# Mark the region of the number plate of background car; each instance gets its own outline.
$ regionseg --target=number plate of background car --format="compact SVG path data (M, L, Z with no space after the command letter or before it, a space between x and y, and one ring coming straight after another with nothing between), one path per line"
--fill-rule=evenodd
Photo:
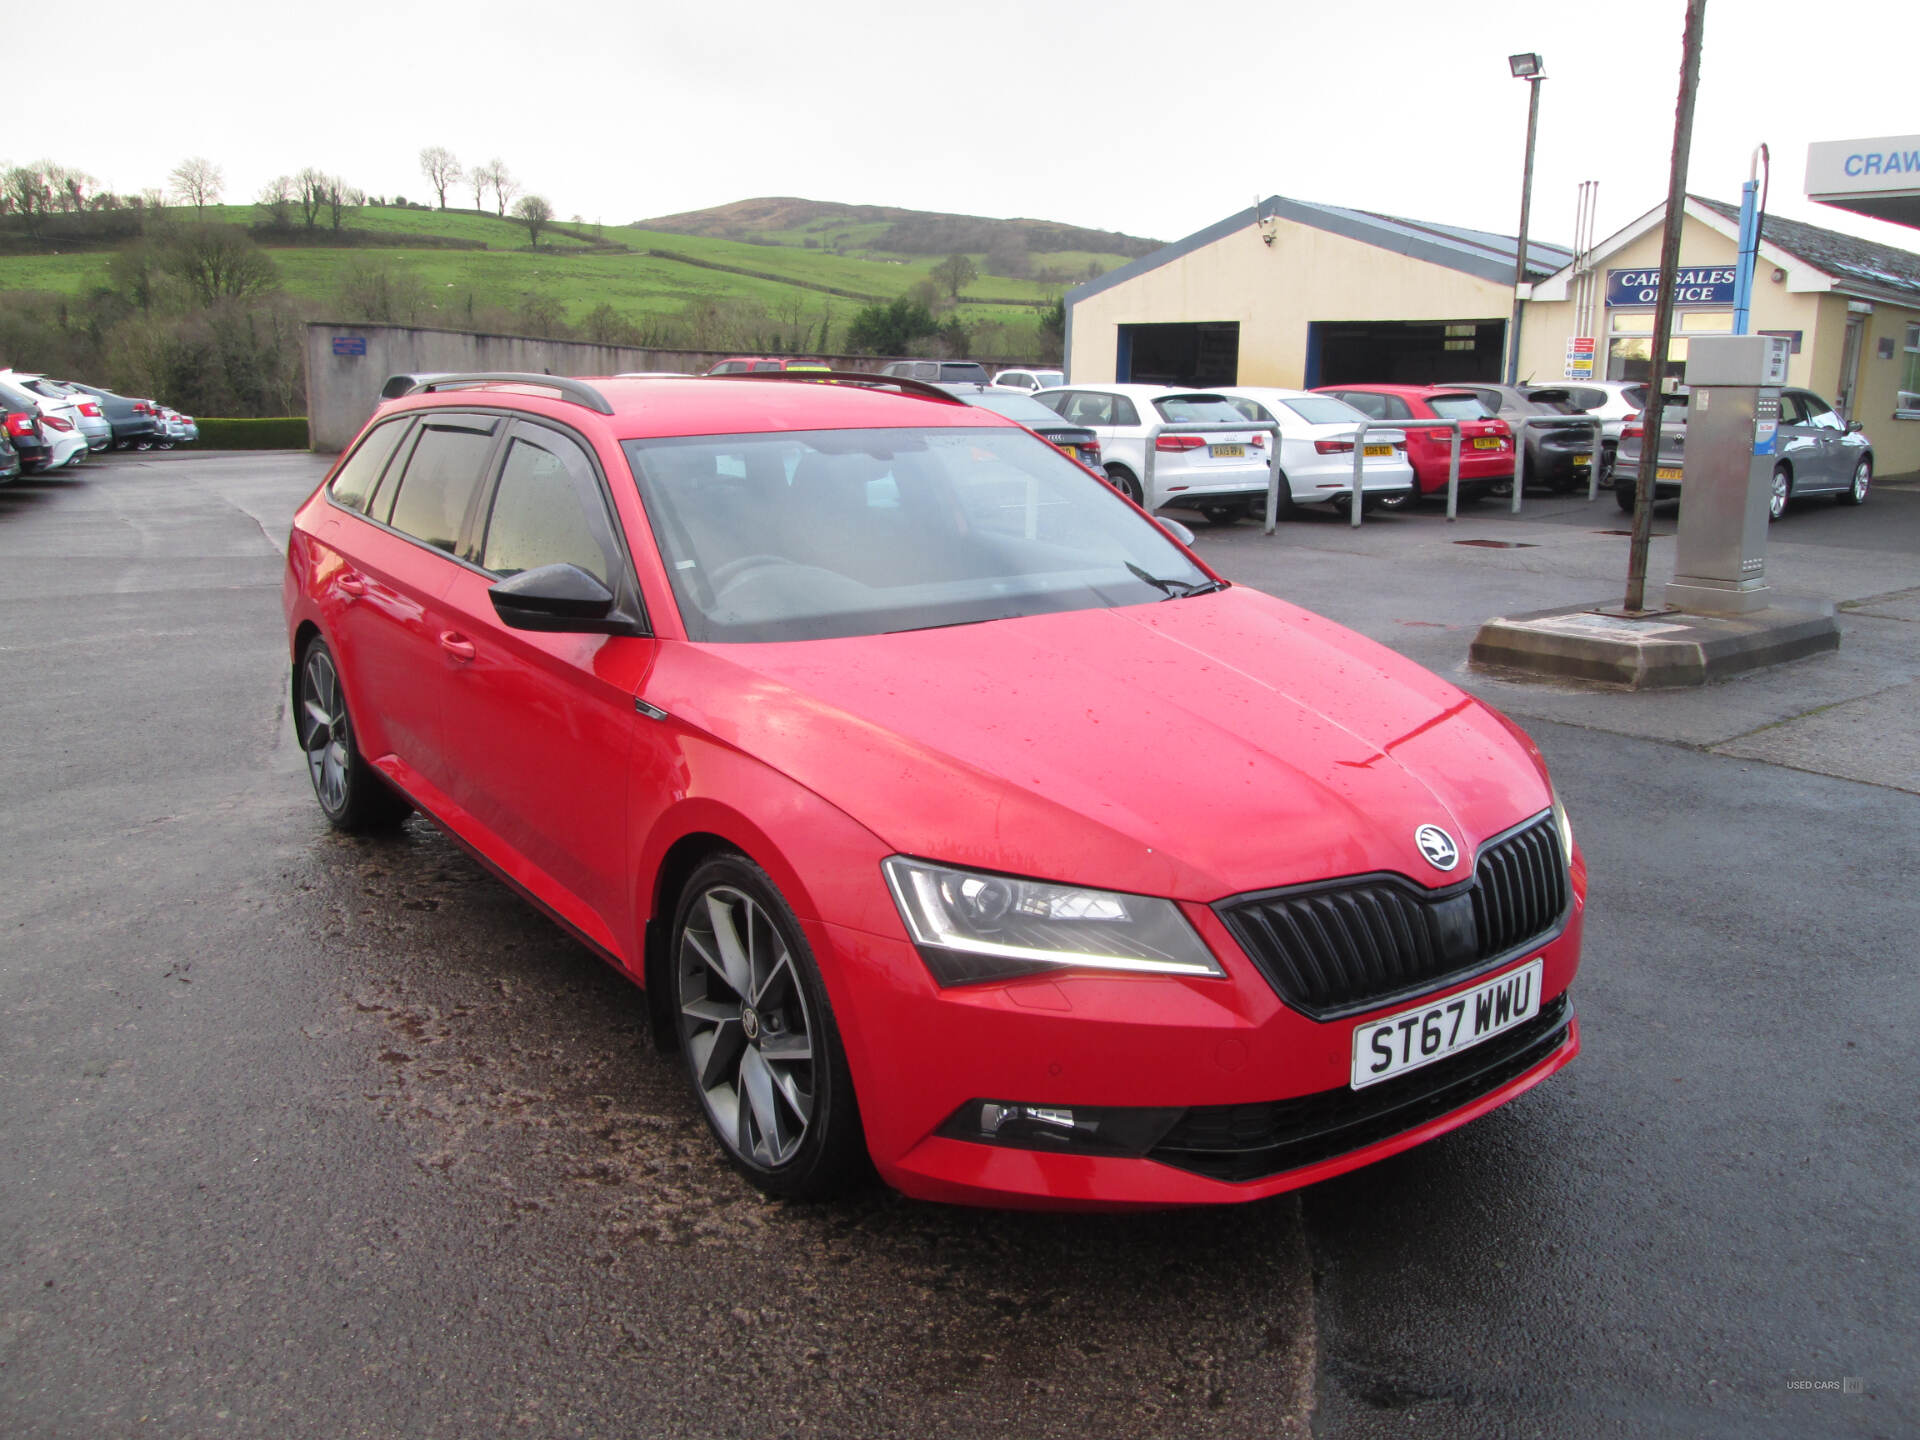
M1585 465L1591 463L1592 457L1591 452L1581 453L1573 455L1573 463L1576 465Z
M1682 479L1683 472L1681 468L1662 467L1657 469L1656 476L1658 480L1667 481L1678 481Z
M1500 439L1493 437L1478 437L1473 440L1473 449L1491 450L1503 448L1503 443Z
M1246 454L1246 446L1239 444L1216 444L1209 447L1213 458L1244 458Z
M1358 1089L1440 1060L1531 1019L1539 1011L1543 961L1536 961L1461 994L1358 1025L1354 1031L1351 1088Z
M1371 457L1380 457L1391 456L1394 448L1388 444L1369 444L1363 447L1365 455Z

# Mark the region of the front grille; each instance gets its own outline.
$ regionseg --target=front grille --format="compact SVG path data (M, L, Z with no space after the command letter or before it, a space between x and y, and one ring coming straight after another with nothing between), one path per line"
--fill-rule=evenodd
M1550 811L1484 844L1472 880L1445 890L1426 890L1399 875L1364 876L1231 899L1217 904L1216 912L1284 1001L1316 1019L1332 1019L1434 989L1498 965L1516 950L1545 942L1567 914L1570 885L1556 827Z
M1148 1154L1150 1159L1223 1181L1246 1182L1311 1165L1404 1133L1466 1105L1512 1081L1546 1059L1567 1040L1570 1019L1568 998L1564 992L1531 1020L1452 1057L1359 1091L1344 1089L1273 1102L1191 1108Z

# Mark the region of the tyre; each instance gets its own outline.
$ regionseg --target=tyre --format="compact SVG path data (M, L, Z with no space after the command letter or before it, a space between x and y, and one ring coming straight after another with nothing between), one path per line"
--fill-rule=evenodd
M1107 478L1114 488L1144 508L1144 493L1138 480L1125 466L1111 465L1106 467Z
M1289 479L1283 471L1280 475L1275 502L1275 523L1288 519L1294 507L1294 500ZM1259 502L1255 515L1264 523L1265 510L1264 502Z
M1414 509L1417 491L1411 490L1377 498L1368 497L1367 508L1385 511L1402 511Z
M344 691L330 650L325 641L315 638L301 656L297 690L296 729L319 804L330 824L343 832L356 833L395 828L406 819L411 804L389 787L358 751Z
M1871 459L1863 458L1856 467L1850 486L1837 497L1840 503L1858 506L1866 503L1871 486L1872 470Z
M1618 507L1621 511L1630 513L1635 509L1636 491L1634 486L1626 484L1619 484L1614 487L1614 493Z
M1246 512L1244 507L1236 505L1204 508L1200 512L1209 525L1219 527L1230 526L1242 517Z
M1776 522L1783 518L1792 499L1792 484L1791 473L1787 466L1778 464L1773 471L1768 508L1769 522Z
M689 879L677 906L670 942L671 999L682 1053L699 1107L732 1165L761 1190L783 1198L818 1199L842 1192L865 1179L870 1168L849 1069L815 961L794 914L765 872L741 855L724 853L703 863Z
M1599 484L1603 489L1610 484L1613 474L1617 453L1616 445L1603 443L1599 461Z

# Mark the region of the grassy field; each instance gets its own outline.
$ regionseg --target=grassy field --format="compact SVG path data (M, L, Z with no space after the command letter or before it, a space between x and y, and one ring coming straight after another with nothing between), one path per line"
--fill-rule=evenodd
M393 236L393 246L267 245L287 292L323 308L335 301L343 276L357 266L384 266L415 273L450 324L477 310L518 309L530 296L555 301L574 324L603 303L635 322L679 314L691 301L755 302L777 316L797 315L814 323L829 309L840 332L864 303L897 297L928 277L939 257L834 252L828 245L858 246L880 235L886 224L839 221L770 234L771 245L617 226L561 226L629 248L625 251L592 248L580 239L547 231L537 252L527 249L524 225L469 211L431 211L369 206L351 212L347 227ZM0 290L33 290L83 296L106 283L109 251L0 256ZM965 287L957 311L963 323L1030 322L1064 286L985 274L985 256L974 256L981 275ZM1034 265L1083 277L1090 266L1111 267L1122 257L1086 252L1033 256ZM259 219L255 206L219 206L206 209L205 219L243 225ZM486 245L485 250L407 244L409 236L454 238Z

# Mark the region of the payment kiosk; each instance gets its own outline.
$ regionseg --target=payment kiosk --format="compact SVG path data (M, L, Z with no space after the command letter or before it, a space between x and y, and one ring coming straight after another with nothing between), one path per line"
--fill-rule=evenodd
M1769 503L1782 389L1786 382L1791 343L1786 338L1760 335L1689 336L1686 382L1689 390L1681 507L1676 544L1675 579L1666 587L1666 603L1692 613L1737 614L1764 608L1771 603L1764 571Z

